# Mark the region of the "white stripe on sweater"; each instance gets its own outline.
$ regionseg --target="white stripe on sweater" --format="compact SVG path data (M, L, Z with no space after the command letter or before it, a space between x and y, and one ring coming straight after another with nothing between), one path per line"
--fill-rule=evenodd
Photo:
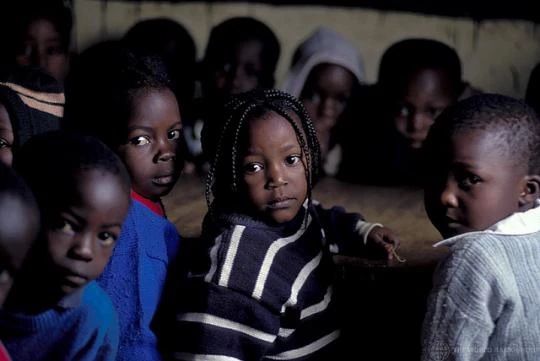
M289 244L295 241L301 237L309 226L311 222L311 216L308 215L307 222L294 234L288 237L278 239L271 244L266 253L260 269L254 289L252 295L253 298L260 300L262 296L267 278L269 274L272 264L276 255L280 249Z
M214 326L241 333L268 343L273 343L277 339L275 335L262 331L246 325L223 318L204 313L184 313L177 316L178 321L201 323Z
M215 240L214 246L212 247L210 252L211 266L209 271L205 277L205 281L210 283L217 269L217 253L221 245L222 237L220 234Z
M326 346L337 339L341 331L337 330L327 335L312 343L297 349L290 350L279 354L266 356L266 358L276 360L286 360L298 358L310 355Z
M289 298L285 303L282 308L283 313L286 307L295 306L297 302L297 298L299 292L314 269L319 265L322 258L322 252L319 252L318 255L305 265L299 273L293 284L291 288L291 294Z
M225 260L222 267L219 281L219 285L224 287L228 287L228 283L236 255L237 254L238 246L244 230L245 230L245 226L238 225L234 227L229 246L227 252Z
M325 310L328 306L331 300L333 292L332 286L328 287L327 291L322 301L318 303L308 307L302 310L300 315L300 319L303 319L313 315L314 314L319 313Z
M176 360L191 361L242 361L236 358L227 356L219 355L197 354L188 353L182 352L178 352L173 355Z

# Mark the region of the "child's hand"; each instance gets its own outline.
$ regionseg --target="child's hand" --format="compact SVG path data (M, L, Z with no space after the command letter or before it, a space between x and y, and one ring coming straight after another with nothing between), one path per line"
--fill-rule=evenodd
M394 234L393 231L386 227L375 226L369 233L367 237L367 245L375 246L380 252L383 248L389 261L394 259L395 252L399 247L399 241Z

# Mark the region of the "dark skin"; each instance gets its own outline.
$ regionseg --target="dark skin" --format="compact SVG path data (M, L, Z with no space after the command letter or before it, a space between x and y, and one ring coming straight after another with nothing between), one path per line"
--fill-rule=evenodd
M313 120L323 155L327 154L330 138L330 131L336 124L338 119L344 110L351 95L353 88L355 79L353 74L346 69L338 65L332 64L322 64L315 67L311 72L307 80L301 95L301 99L308 113Z
M50 73L58 82L63 83L69 69L69 57L65 50L62 48L61 37L54 24L48 18L38 18L29 23L26 30L26 38L24 44L21 44L21 51L16 55L15 60L18 65L33 65L38 66Z
M13 155L12 151L14 140L14 134L10 116L5 106L0 102L0 161L8 166L11 166L13 159Z
M229 61L223 64L223 68L215 71L214 76L216 89L224 96L248 91L254 89L259 86L260 76L263 66L262 56L263 44L257 40L248 40L237 44L230 57Z
M99 276L108 262L120 233L122 224L127 214L130 202L129 192L120 177L97 169L79 171L74 178L74 189L66 190L64 199L57 200L54 204L42 204L42 208L47 210L42 223L42 231L24 274L24 278L18 291L9 304L10 308L21 309L31 313L38 313L55 305L64 297L74 292ZM39 304L35 303L36 298L40 300ZM49 271L44 274L43 269Z
M431 163L432 174L428 180L425 192L425 205L428 216L441 235L446 238L468 232L484 230L514 213L525 211L531 208L540 195L540 176L528 172L527 167L512 160L510 155L502 154L499 148L505 148L498 143L495 135L485 131L472 131L468 133L453 134L449 142L440 141L437 148L432 150L437 155L436 164Z
M261 118L254 119L249 122L246 150L241 165L241 173L243 177L243 202L246 212L264 220L270 224L281 224L292 220L298 213L307 197L308 187L306 177L306 160L295 131L288 121L279 115L272 112ZM368 234L368 244L376 245L375 248L384 249L389 260L393 259L393 249L397 248L399 243L391 230L385 227L376 227ZM272 133L272 137L267 136Z
M135 96L132 102L133 106L132 112L127 124L127 142L119 147L118 151L127 167L132 179L132 187L140 195L155 202L170 192L181 173L183 165L179 156L182 125L178 105L174 94L168 89L140 91Z
M13 284L15 278L20 269L27 254L38 233L40 220L38 208L29 205L24 203L20 197L13 196L6 192L0 192L0 308L1 308Z
M413 149L420 149L435 118L448 106L457 100L457 96L451 86L451 81L448 74L441 70L429 69L423 69L418 71L410 77L409 81L402 95L396 102L397 115L395 115L394 122L396 129L406 142L409 147Z

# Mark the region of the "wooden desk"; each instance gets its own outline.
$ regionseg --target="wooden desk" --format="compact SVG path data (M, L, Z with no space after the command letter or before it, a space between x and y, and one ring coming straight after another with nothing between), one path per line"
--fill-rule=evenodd
M434 249L432 246L435 241L440 240L440 236L429 221L424 211L422 190L409 187L388 187L357 185L344 183L331 178L325 178L315 187L314 196L326 207L340 205L350 212L359 212L369 221L381 223L394 230L400 239L401 243L399 254L408 260L404 267L429 265L435 263L445 253L445 249ZM195 177L181 177L175 188L164 200L168 217L176 226L182 236L190 238L199 236L201 231L201 223L207 209L204 197L204 185L202 179ZM354 260L342 256L341 261L347 263L354 263Z

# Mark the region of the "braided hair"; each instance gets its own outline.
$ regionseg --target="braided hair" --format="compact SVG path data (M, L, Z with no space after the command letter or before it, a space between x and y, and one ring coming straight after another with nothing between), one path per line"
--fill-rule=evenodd
M308 202L311 202L311 191L317 180L320 167L321 156L315 128L303 105L290 94L277 90L259 89L237 95L230 100L225 106L223 122L214 122L214 128L208 131L216 132L217 136L211 139L218 139L215 145L203 144L207 149L212 148L210 152L210 167L206 180L206 199L211 215L216 208L222 209L235 204L234 198L239 192L240 177L239 172L241 139L251 120L261 118L270 113L275 113L287 120L294 130L306 161L306 177L308 188Z

